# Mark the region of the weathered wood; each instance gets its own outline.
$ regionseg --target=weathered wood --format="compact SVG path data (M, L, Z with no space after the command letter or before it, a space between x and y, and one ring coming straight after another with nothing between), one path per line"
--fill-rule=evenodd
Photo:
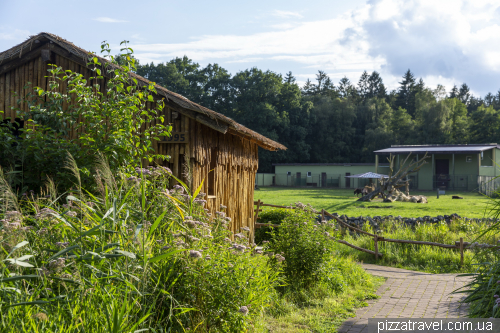
M338 217L331 214L325 211L325 215L329 216L333 218L339 223L345 227L349 228L357 232L368 235L372 237L375 237L375 235L362 230L352 226L344 222Z
M458 247L455 245L451 245L438 243L432 242L421 241L407 240L392 239L386 238L385 238L378 240L381 241L397 243L403 243L419 245L428 245L440 247L445 248L450 248L455 249Z
M337 240L336 242L343 244L344 244L353 248L360 251L375 255L375 252L370 250L365 249L354 245L343 240ZM378 256L383 256L383 253L378 253Z
M374 246L375 258L377 261L379 256L378 247L378 237L376 234L374 237Z
M385 198L385 192L392 193L393 190L404 186L408 182L401 180L407 177L408 174L416 172L427 163L426 160L428 157L426 153L422 159L416 161L411 163L407 166L401 169L399 169L395 175L392 175L393 171L394 161L394 155L389 158L390 166L389 179L383 179L380 186L379 186L373 191L369 193L357 200L358 201L370 201L381 193ZM404 165L411 155L411 152L406 158L402 165Z
M464 258L464 244L463 239L464 238L460 237L460 246L459 244L460 252L460 265L463 266Z

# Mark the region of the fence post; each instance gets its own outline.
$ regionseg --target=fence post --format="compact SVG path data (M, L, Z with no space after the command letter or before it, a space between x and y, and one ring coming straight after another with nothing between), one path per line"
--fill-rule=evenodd
M464 246L463 239L461 236L460 241L460 265L463 266L464 258Z
M377 262L378 260L378 237L376 234L374 237L374 246L375 258Z
M325 211L323 208L321 214L322 212L322 218L321 222L325 221Z

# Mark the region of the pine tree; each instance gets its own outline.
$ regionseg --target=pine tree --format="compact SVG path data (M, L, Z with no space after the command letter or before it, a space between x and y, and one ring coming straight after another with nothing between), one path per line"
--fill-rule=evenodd
M466 105L468 105L470 97L471 97L470 90L467 84L465 83L463 83L460 88L457 98L463 103Z
M415 104L414 97L415 93L414 89L416 82L414 75L411 72L409 68L406 73L403 75L403 79L400 83L399 81L400 87L398 91L398 96L396 102L396 107L400 107L406 109L408 113L413 119L415 116Z

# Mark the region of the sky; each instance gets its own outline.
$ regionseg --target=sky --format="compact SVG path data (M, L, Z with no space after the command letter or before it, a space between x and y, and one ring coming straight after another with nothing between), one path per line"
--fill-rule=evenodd
M233 74L252 67L284 74L291 71L301 85L308 79L314 80L319 69L325 71L336 85L344 75L356 84L363 71L378 71L389 89L396 89L403 74L409 69L432 88L442 83L448 91L455 85L467 83L476 97L500 91L500 0L341 0L298 1L292 0L210 1L94 0L79 1L71 0L0 0L0 51L4 51L39 32L53 33L89 51L99 51L101 42L105 40L110 43L114 53L118 53L121 41L128 40L141 63L160 63L185 55L202 66L216 62Z

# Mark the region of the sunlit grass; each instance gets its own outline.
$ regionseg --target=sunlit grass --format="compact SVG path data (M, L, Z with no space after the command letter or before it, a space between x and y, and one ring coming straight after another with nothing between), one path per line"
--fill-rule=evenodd
M288 205L299 201L303 203L310 204L318 210L324 209L331 213L337 212L340 215L344 214L350 216L384 216L389 215L407 217L435 216L455 213L461 216L472 218L482 218L489 215L488 207L489 199L482 195L476 193L464 192L449 192L445 195L440 195L439 199L436 198L436 192L412 192L409 194L422 195L427 196L429 202L425 204L406 202L383 203L380 199L376 199L371 202L358 202L356 197L353 193L353 189L332 189L282 188L266 187L255 191L254 197L255 201L259 199L265 203L279 205ZM452 199L452 195L460 195L463 199Z

